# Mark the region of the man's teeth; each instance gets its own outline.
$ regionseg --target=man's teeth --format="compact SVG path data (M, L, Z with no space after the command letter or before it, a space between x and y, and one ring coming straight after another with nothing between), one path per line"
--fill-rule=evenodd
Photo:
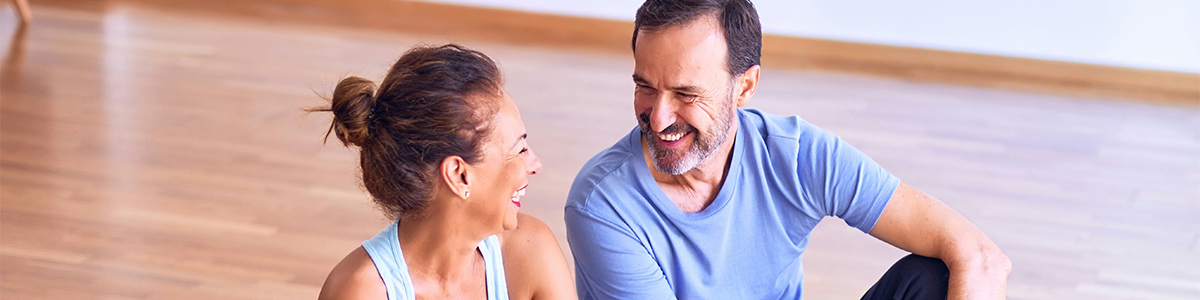
M665 141L674 141L678 140L683 137L686 133L676 133L674 134L659 134L660 139L664 140Z

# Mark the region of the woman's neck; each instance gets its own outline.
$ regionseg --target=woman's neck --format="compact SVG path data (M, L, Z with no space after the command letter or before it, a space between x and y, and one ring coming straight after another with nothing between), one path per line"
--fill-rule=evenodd
M482 257L477 249L479 242L489 235L479 228L474 228L472 222L464 216L450 212L462 210L448 209L435 204L428 207L421 215L404 218L398 224L398 238L403 250L404 257L411 276L419 276L423 279L444 283L454 282L474 275L475 270L481 269ZM430 204L448 202L435 200Z

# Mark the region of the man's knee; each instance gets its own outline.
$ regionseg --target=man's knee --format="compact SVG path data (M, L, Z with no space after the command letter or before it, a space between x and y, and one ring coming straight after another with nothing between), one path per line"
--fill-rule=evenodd
M862 299L945 299L948 288L949 270L942 260L911 254L898 260L867 293Z
M910 254L898 260L888 272L895 270L909 277L915 278L922 281L929 280L946 283L949 275L949 270L943 261L939 259Z

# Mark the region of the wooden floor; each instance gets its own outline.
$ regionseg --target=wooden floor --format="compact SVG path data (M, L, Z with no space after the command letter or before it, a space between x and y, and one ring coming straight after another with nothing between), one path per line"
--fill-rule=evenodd
M334 144L320 144L329 116L303 114L302 108L319 105L338 79L349 74L378 79L399 54L414 44L456 41L481 50L498 60L507 76L507 89L522 111L532 144L545 166L533 179L523 210L547 222L566 248L561 209L571 180L585 160L635 127L631 106L630 55L460 37L252 17L236 10L196 12L171 8L171 1L33 1L34 26L19 30L12 6L0 6L0 216L0 299L312 299L327 272L342 256L386 225L357 184L354 152ZM1200 107L1075 98L767 68L752 106L779 114L797 114L842 136L909 183L944 200L987 232L1015 263L1007 294L1013 299L1200 299ZM834 219L818 225L805 258L805 291L808 299L856 299L903 253Z

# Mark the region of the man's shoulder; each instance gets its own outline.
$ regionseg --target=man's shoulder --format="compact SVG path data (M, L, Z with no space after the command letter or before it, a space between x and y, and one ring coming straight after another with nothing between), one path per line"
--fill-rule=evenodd
M796 115L781 115L764 112L759 109L742 109L741 112L744 125L754 129L758 132L765 138L771 138L800 139L805 134L813 133L812 131L821 129Z
M797 146L809 146L835 137L833 134L795 115L779 115L768 113L755 109L742 109L743 126L754 131L764 141L772 148L783 146L791 150Z
M618 140L615 144L601 151L586 162L575 177L568 194L567 207L574 207L581 208L587 205L593 194L599 190L613 189L615 185L624 185L631 180L632 173L630 164L634 162L633 159L642 159L640 147L635 147L631 139L637 139L636 130Z

